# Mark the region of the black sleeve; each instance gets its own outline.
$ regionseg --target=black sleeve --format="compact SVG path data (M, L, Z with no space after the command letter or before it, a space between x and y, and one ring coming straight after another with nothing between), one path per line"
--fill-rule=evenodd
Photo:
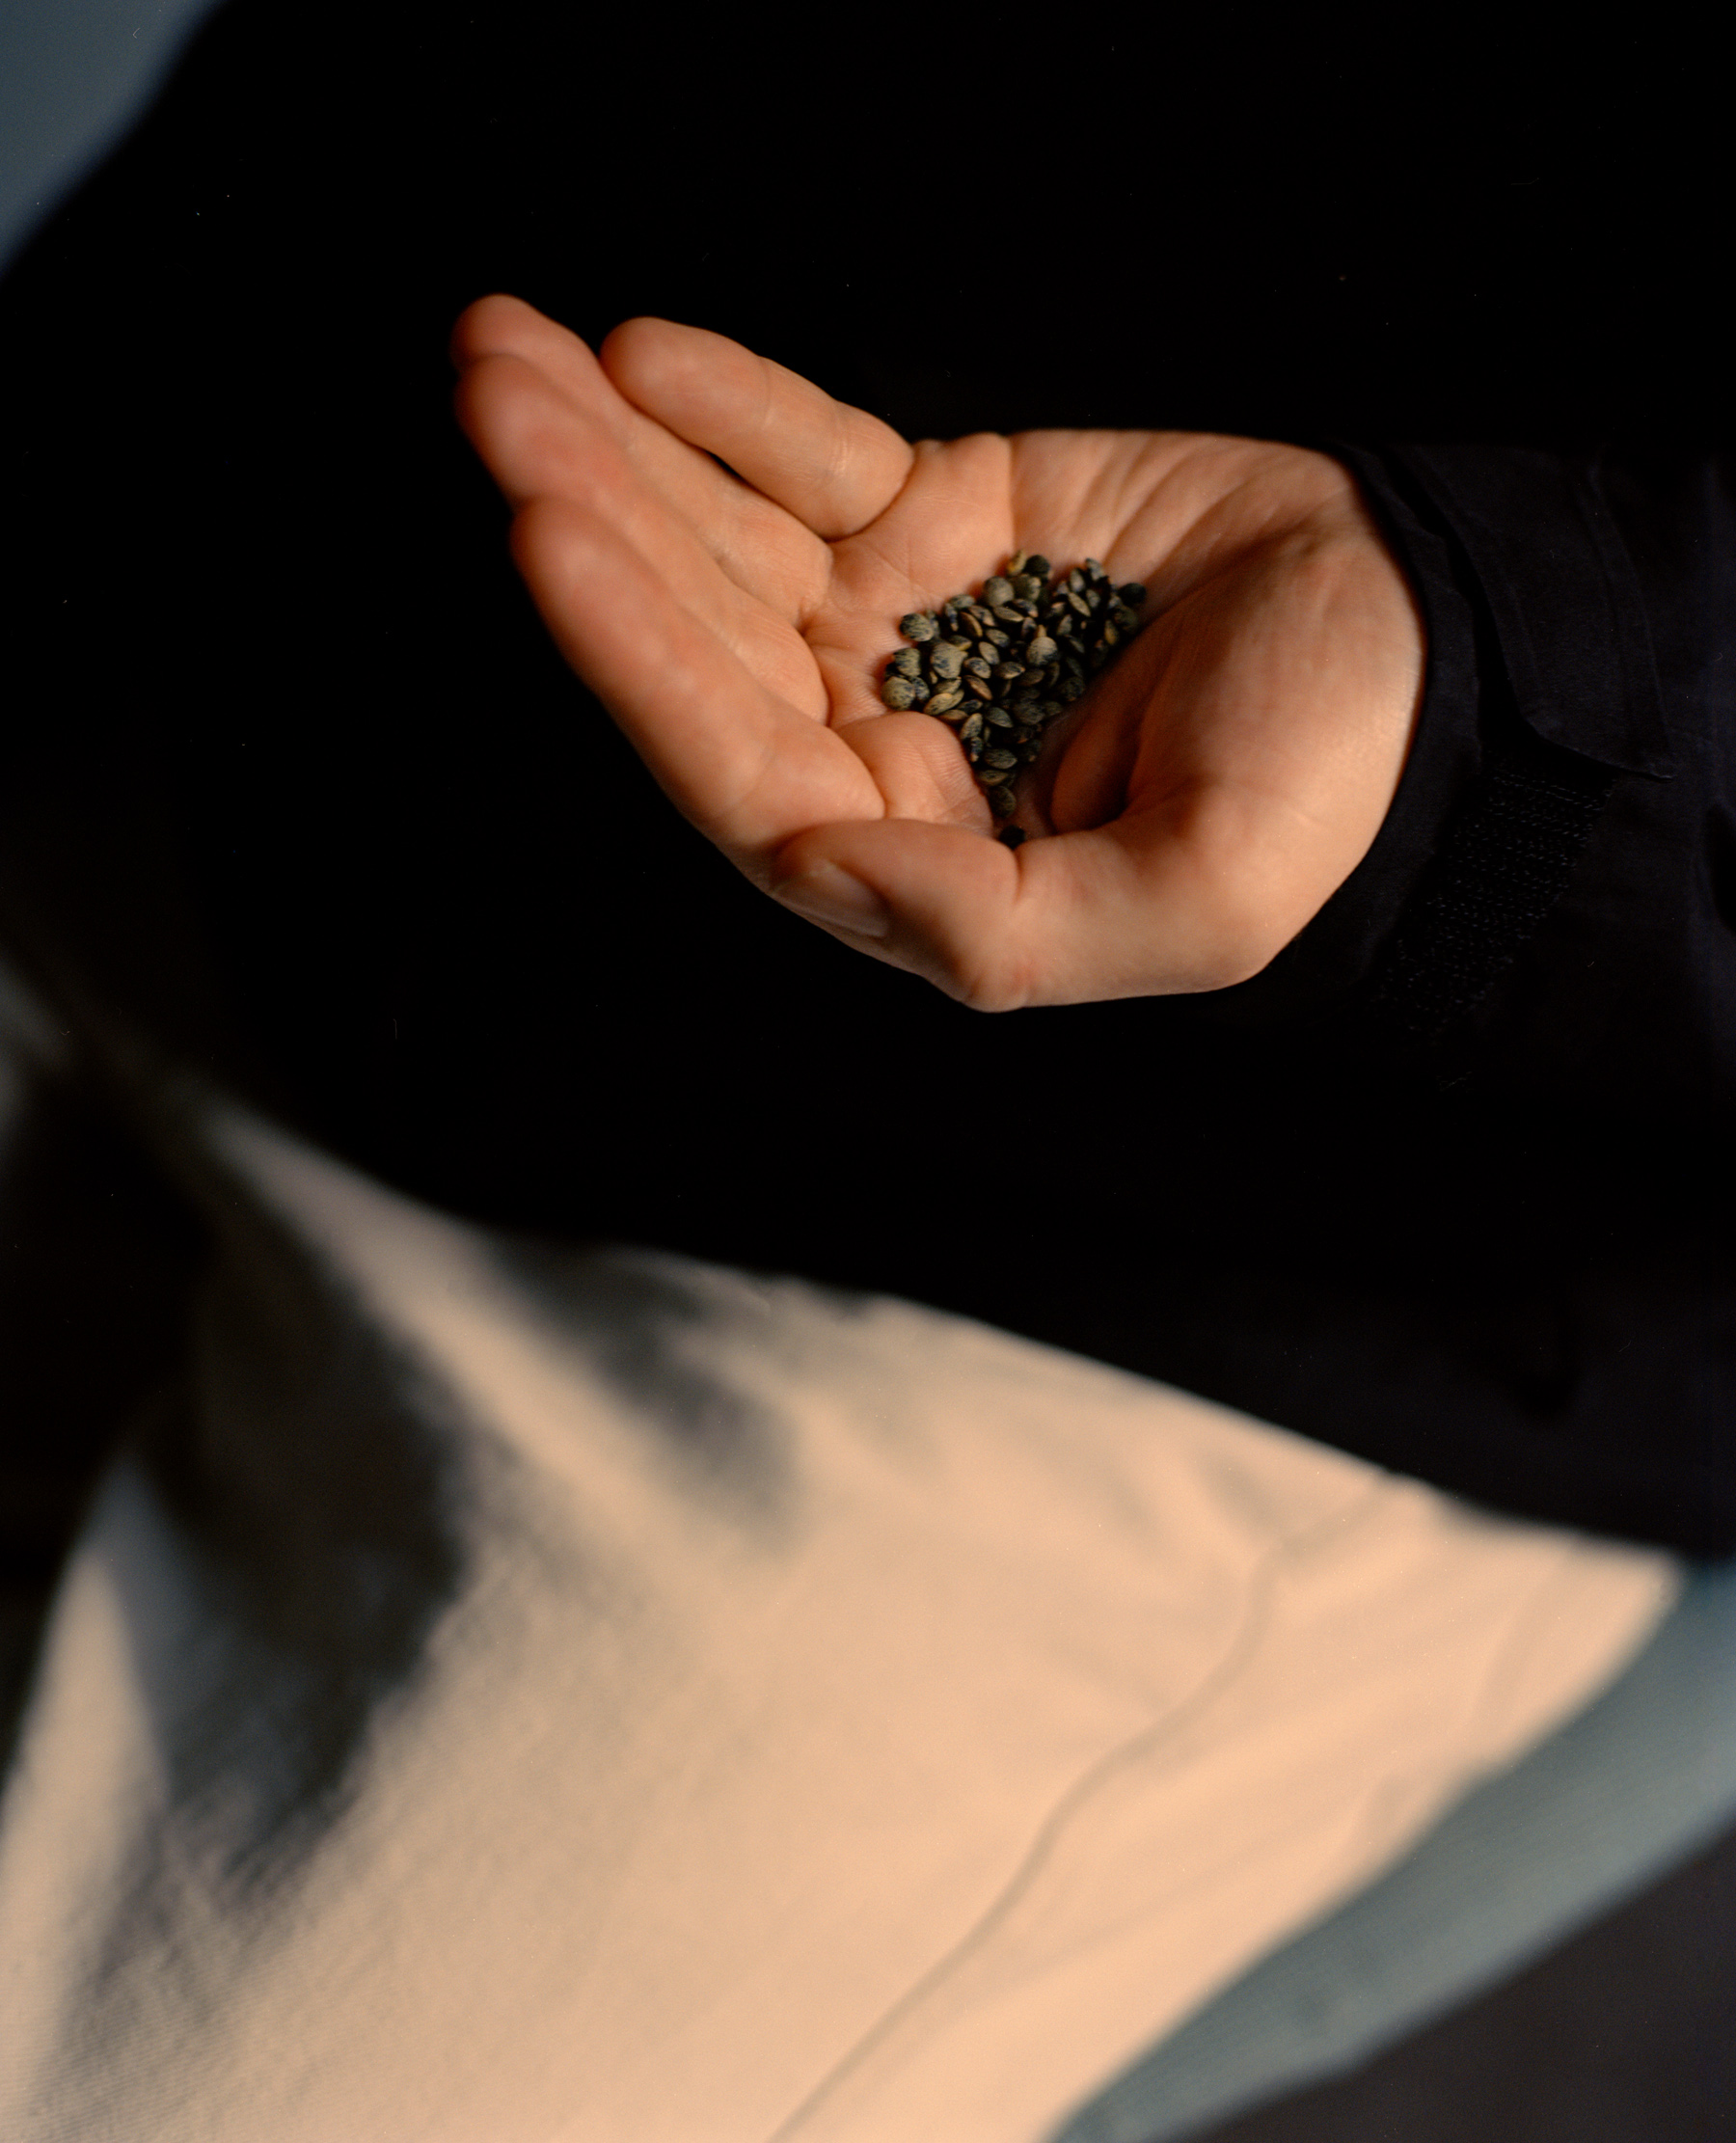
M1389 816L1368 856L1317 918L1254 983L1222 994L1221 1014L1235 1022L1354 1012L1358 1036L1407 1037L1448 1077L1507 1078L1547 1089L1560 1077L1582 1102L1621 1109L1708 1110L1721 1122L1736 1100L1736 516L1730 471L1720 457L1570 457L1485 447L1365 447L1332 446L1357 481L1420 599L1429 644L1424 704L1416 741Z
M1235 1033L1252 1068L1240 1100L1220 1104L1188 1250L1193 1266L1235 1275L1216 1291L1183 1263L1152 1279L1148 1352L1137 1366L1503 1508L1716 1555L1736 1548L1736 522L1729 470L1717 456L1560 455L1486 447L1334 447L1380 521L1419 598L1429 639L1424 715L1393 808L1366 860L1277 962L1200 1016Z
M1366 1006L1382 1023L1440 1051L1445 1076L1478 1075L1626 1129L1694 1117L1709 1138L1736 1126L1736 521L1726 471L1712 457L1665 463L1470 447L1342 451L1381 518L1424 603L1431 642L1425 754L1400 836L1417 872L1367 974Z

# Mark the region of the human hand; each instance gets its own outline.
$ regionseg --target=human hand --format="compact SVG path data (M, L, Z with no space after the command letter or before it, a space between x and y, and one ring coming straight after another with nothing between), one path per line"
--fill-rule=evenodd
M515 509L513 554L551 634L682 812L757 883L843 940L984 1010L1220 989L1257 974L1314 916L1368 851L1393 800L1421 705L1424 640L1414 599L1344 470L1328 458L1291 447L1201 434L1054 430L909 445L884 424L717 334L646 317L617 326L597 352L520 301L495 295L469 308L453 332L459 420ZM1145 630L1047 733L1013 823L1043 838L1005 847L954 732L926 714L885 712L878 684L901 616L980 583L1018 546L1069 567L1087 555L1148 588Z

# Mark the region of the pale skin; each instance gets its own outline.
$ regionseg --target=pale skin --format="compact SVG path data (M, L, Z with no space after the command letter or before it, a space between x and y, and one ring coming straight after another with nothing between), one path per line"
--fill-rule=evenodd
M512 552L551 635L682 813L755 883L850 946L924 977L962 1003L986 1011L1221 989L1258 974L1315 915L1368 852L1391 804L1418 722L1424 665L1424 630L1410 590L1346 473L1331 459L1292 447L1198 433L1052 430L914 444L786 368L707 330L646 317L625 321L596 350L517 299L493 295L469 308L454 330L458 419L515 510ZM878 691L901 615L980 583L1021 546L1065 568L1089 556L1149 589L1144 631L1046 737L1014 822L1036 838L1007 848L952 731L927 715L886 713Z

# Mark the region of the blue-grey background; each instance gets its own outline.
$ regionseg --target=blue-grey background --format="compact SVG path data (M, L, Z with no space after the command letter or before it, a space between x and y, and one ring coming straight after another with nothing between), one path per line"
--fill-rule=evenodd
M0 0L0 270L122 137L170 72L187 38L213 10L217 0Z

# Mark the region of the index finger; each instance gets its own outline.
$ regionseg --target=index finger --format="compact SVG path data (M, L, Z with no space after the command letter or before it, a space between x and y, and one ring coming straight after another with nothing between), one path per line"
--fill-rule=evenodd
M622 396L678 436L720 458L746 482L829 542L855 533L878 518L899 494L913 463L913 449L892 428L867 413L836 400L811 382L717 333L643 316L621 324L604 340L597 357Z

